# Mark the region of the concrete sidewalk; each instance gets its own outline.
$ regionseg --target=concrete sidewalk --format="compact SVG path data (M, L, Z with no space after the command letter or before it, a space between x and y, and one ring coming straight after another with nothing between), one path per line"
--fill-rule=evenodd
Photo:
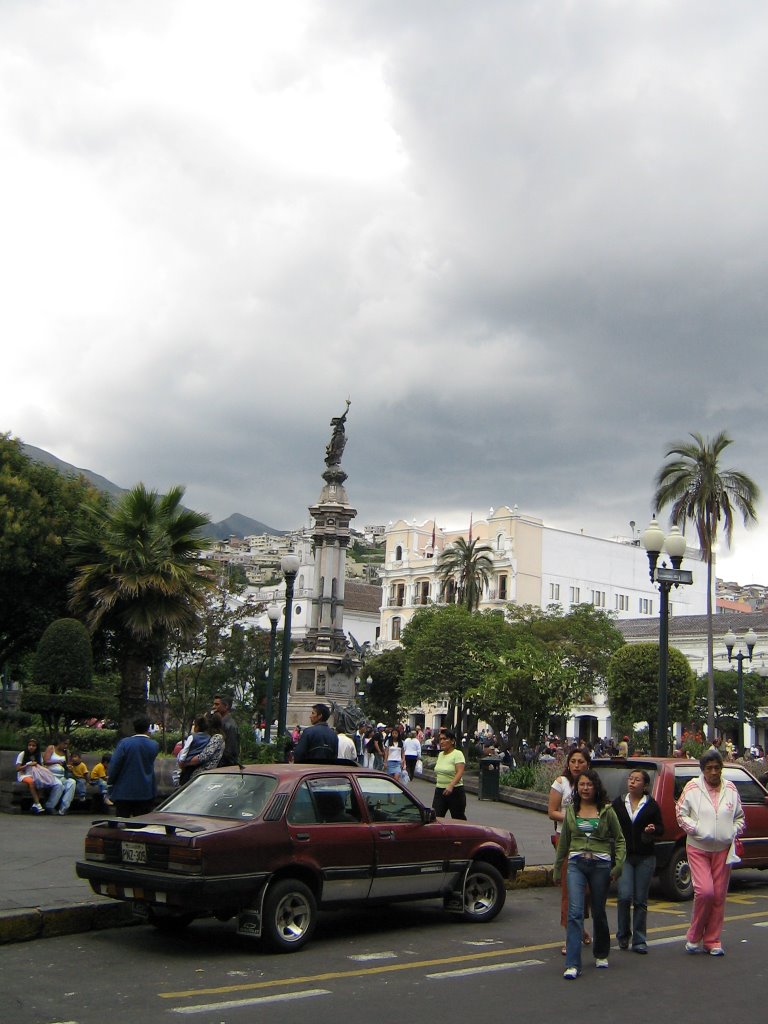
M76 876L74 865L83 855L84 839L94 815L70 814L66 816L37 816L30 814L1 814L0 819L0 944L116 926L132 922L133 918L127 905L92 893L89 884ZM480 801L469 791L467 798L467 816L470 821L512 830L527 866L516 885L551 885L552 846L550 841L551 823L541 812L500 802ZM433 785L417 778L411 788L423 803L431 804Z

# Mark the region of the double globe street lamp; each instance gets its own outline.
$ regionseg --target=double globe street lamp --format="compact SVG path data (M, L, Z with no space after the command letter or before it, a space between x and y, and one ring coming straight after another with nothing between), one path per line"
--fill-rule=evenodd
M278 736L283 736L286 731L287 708L290 678L290 645L292 610L295 581L300 565L300 560L298 556L292 553L282 557L280 565L286 582L285 619L284 624L282 648L281 679L277 730Z
M693 584L692 572L680 568L687 546L686 540L676 525L672 527L669 534L665 535L654 516L651 522L641 536L641 542L647 553L650 579L658 585L660 594L659 665L659 689L657 723L656 756L668 756L669 750L668 727L668 667L669 645L669 594L672 587ZM658 566L658 560L662 551L668 555L672 564L670 569L665 562Z
M276 649L276 632L278 623L282 613L280 607L276 604L272 604L267 609L267 615L270 621L271 633L270 637L268 681L267 681L265 717L266 723L264 741L270 744L273 719L274 675Z
M729 629L723 638L726 647L729 663L735 658L737 665L737 683L739 752L743 752L746 748L745 733L745 715L743 677L743 663L745 659L751 662L755 645L757 641L757 635L751 627L742 639L747 651L746 655L740 647L734 657L733 651L739 639L733 630Z

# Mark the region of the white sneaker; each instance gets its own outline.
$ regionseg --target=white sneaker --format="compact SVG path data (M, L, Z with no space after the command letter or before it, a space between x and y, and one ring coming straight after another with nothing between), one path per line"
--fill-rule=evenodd
M578 977L580 973L576 967L570 967L566 968L563 974L563 978L567 980L574 980Z
M708 950L710 956L722 957L726 954L722 946L715 946Z
M701 945L696 943L686 942L685 947L685 952L689 954L699 954L702 950Z
M44 813L44 809L40 803L33 803L31 808L34 814L40 814Z
M609 962L607 958L595 958L595 968L602 968L604 969L609 967Z

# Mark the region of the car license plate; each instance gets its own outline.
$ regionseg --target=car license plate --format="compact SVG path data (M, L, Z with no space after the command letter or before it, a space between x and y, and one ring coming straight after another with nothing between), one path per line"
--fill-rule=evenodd
M147 864L146 849L146 844L138 843L122 842L122 861L126 863L139 864Z

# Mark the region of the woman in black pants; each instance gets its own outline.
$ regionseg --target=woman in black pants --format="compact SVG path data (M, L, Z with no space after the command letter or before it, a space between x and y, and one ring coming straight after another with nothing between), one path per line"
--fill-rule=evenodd
M456 737L454 732L446 731L440 735L440 753L435 764L436 786L432 806L438 817L445 817L449 811L453 819L466 820L466 795L462 779L465 768L465 758L462 752L456 748Z
M618 885L618 919L617 940L621 949L628 949L631 943L632 952L647 954L646 922L649 887L656 868L655 840L664 833L661 810L657 802L649 795L650 777L644 769L633 769L627 778L627 795L618 797L612 802L628 847L626 861Z

